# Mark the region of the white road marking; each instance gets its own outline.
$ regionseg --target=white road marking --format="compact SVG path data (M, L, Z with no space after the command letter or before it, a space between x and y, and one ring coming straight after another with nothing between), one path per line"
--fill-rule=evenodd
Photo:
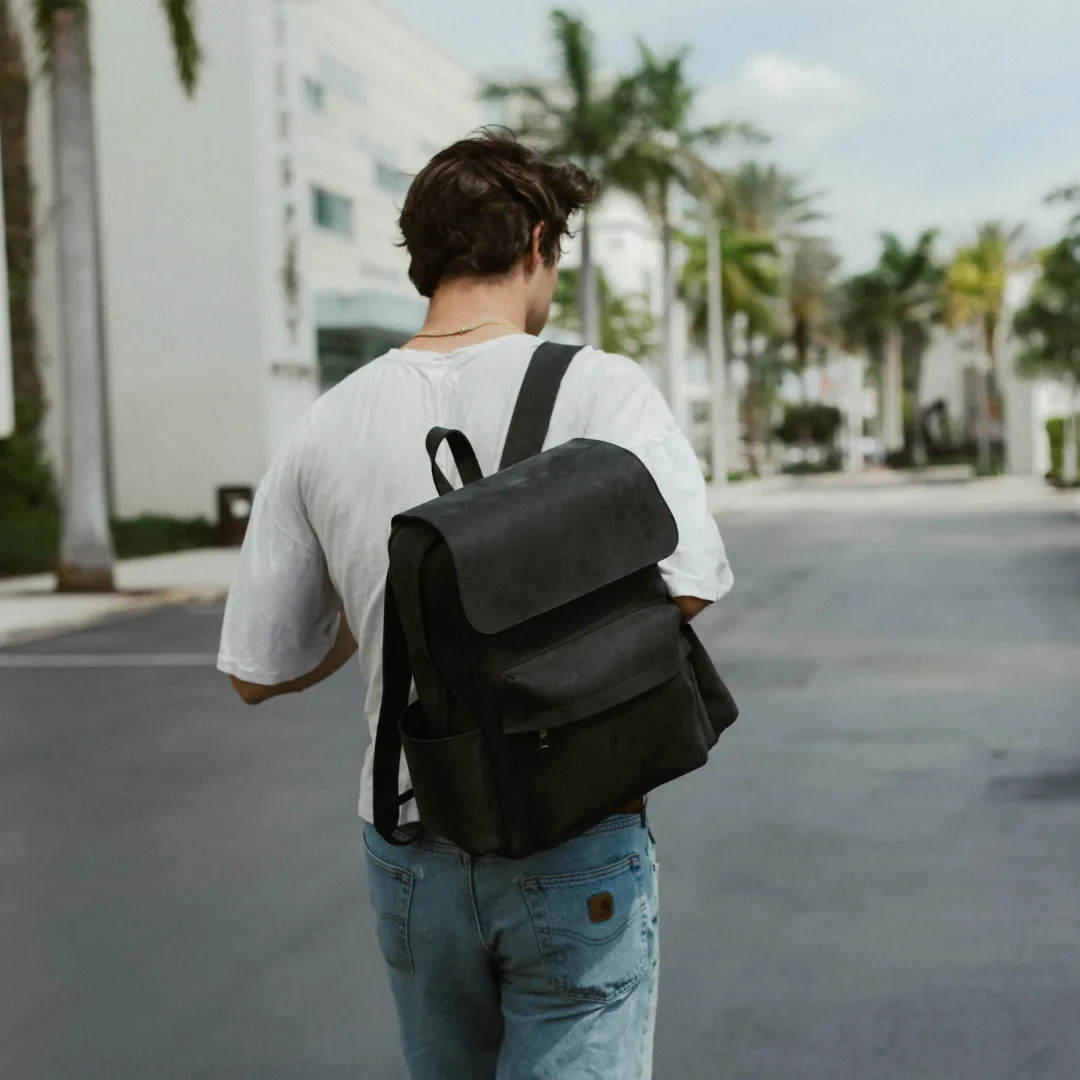
M217 658L215 654L189 653L54 653L45 654L21 653L0 653L0 668L86 668L215 667Z

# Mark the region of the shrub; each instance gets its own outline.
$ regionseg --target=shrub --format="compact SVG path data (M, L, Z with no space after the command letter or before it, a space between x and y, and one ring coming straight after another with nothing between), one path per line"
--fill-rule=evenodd
M146 556L213 546L218 543L218 531L215 525L203 518L181 519L151 515L130 519L114 519L110 525L117 556L123 558ZM45 572L56 568L60 537L60 520L55 512L39 511L9 515L0 518L0 575L15 575Z
M776 430L777 438L789 445L808 442L820 445L832 445L840 428L842 419L841 411L833 406L815 403L803 405L786 405L783 422Z
M0 520L25 514L55 513L57 508L56 492L52 471L44 457L37 439L19 434L0 440Z
M1064 462L1065 430L1065 417L1055 417L1048 420L1045 425L1049 441L1051 465L1048 479L1061 480ZM1077 443L1080 448L1080 417L1077 421Z

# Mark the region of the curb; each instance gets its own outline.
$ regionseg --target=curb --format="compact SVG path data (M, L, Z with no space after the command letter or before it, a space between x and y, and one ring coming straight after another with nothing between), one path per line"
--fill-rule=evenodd
M46 626L0 631L0 648L22 645L72 633L110 622L188 603L213 603L221 601L227 596L228 588L220 586L157 590L144 593L115 594L123 603L109 610L86 612L80 615L61 619Z

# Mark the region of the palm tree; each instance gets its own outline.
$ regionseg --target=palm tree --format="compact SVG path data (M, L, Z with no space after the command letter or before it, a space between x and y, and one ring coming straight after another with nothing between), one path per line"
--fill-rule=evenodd
M999 351L999 331L1005 319L1006 289L1010 274L1031 262L1030 254L1023 246L1025 230L1023 224L1010 226L998 221L987 221L978 228L974 242L958 251L947 271L945 280L946 316L950 326L973 325L979 330L987 362L986 370L977 375L976 384L978 418L976 431L979 467L983 472L991 469L991 386L996 377Z
M661 319L665 393L671 399L674 344L674 308L678 286L674 263L675 229L675 199L681 190L707 197L715 195L716 173L703 158L706 151L734 137L760 142L766 137L751 124L732 122L699 125L693 120L698 91L687 79L684 65L689 51L684 49L663 58L639 41L639 68L629 79L621 82L622 101L630 103L629 119L632 135L620 154L619 171L622 183L635 192L660 227L662 246L663 305Z
M816 205L821 193L806 190L802 178L771 164L767 165L750 160L719 176L720 199L717 210L728 228L750 235L766 238L777 247L788 304L788 322L800 377L806 368L812 346L818 341L825 316L824 301L831 276L840 263L825 240L804 235L804 227L821 219L822 215ZM769 320L769 334L780 333L777 312Z
M869 368L882 384L887 326L885 291L882 281L870 271L849 277L838 287L835 301L838 338L843 348L864 357L869 363ZM876 421L877 434L880 439L883 434L882 411L879 407Z
M787 172L772 164L766 165L753 161L747 161L722 175L723 202L722 207L724 219L733 226L749 233L771 237L785 244L802 235L803 227L823 218L816 205L821 193L805 191L802 178Z
M486 85L483 97L515 106L520 112L512 125L524 136L554 153L574 160L599 180L602 188L620 185L620 148L626 138L626 118L630 105L630 84L621 79L606 87L596 65L594 36L583 19L560 9L551 13L552 32L558 55L558 73L554 81L527 81L510 84L493 83ZM586 344L601 345L599 287L593 256L590 211L584 210L581 228L581 269L578 276L581 331Z
M778 247L771 239L733 230L724 230L721 234L721 283L722 309L725 314L725 333L730 346L730 328L732 319L737 312L743 312L755 326L759 327L771 324L776 299L780 297L782 289ZM686 302L689 312L691 336L696 343L705 346L708 332L708 308L707 239L704 234L679 234L687 252L679 287L680 298Z
M644 295L622 295L614 292L602 270L597 266L596 275L600 302L601 324L599 347L604 351L625 356L639 362L647 357L652 349L654 333L654 321L650 311L648 297ZM567 269L560 272L553 302L552 325L570 328L580 325L580 270Z
M99 305L100 289L94 118L88 24L91 14L89 0L34 0L35 23L51 72L54 161L60 258L61 307L65 365L65 461L61 545L57 587L63 591L110 591L114 588L113 573L114 553L110 534L105 460L102 339ZM193 92L201 56L195 32L194 0L162 0L171 35L181 84L189 95Z
M778 248L771 239L729 229L720 231L720 308L724 315L722 330L725 356L731 357L732 324L737 316L744 318L750 331L745 359L749 371L743 410L751 472L755 475L761 473L755 450L759 441L762 398L761 390L771 386L767 372L757 370L764 360L754 356L750 341L776 326L777 303L782 291ZM688 306L691 338L699 344L706 345L709 337L710 279L707 234L679 234L687 252L679 286L679 296Z
M881 388L881 440L889 454L904 448L903 379L905 341L916 346L913 362L914 387L916 399L916 432L920 431L918 399L922 353L929 342L929 334L921 336L915 331L932 323L939 305L941 272L934 257L936 229L926 229L909 248L892 232L881 234L881 252L875 269L854 276L847 284L847 310L840 321L849 339L861 343L871 359L880 362ZM916 449L920 464L923 455Z
M797 237L795 241L787 270L786 295L797 368L801 376L809 363L811 352L822 343L822 333L827 320L827 304L834 276L840 265L840 259L827 240L816 237Z

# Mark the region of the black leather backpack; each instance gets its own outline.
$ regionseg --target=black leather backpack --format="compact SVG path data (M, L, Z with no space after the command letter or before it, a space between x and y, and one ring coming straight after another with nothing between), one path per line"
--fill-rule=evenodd
M557 845L656 787L703 765L721 732L736 720L739 711L697 637L667 593L657 563L672 554L678 543L677 525L649 471L632 452L609 443L579 438L540 454L562 377L577 349L547 343L535 350L518 397L499 471L485 479L465 434L436 427L428 436L427 448L439 497L393 518L384 615L383 700L377 729L374 765L375 826L385 839L400 843L399 806L415 796L422 825L475 856L497 853L514 859ZM447 441L465 486L454 491L436 462L437 450ZM399 796L398 775L403 746L413 790ZM409 703L414 680L418 700Z

